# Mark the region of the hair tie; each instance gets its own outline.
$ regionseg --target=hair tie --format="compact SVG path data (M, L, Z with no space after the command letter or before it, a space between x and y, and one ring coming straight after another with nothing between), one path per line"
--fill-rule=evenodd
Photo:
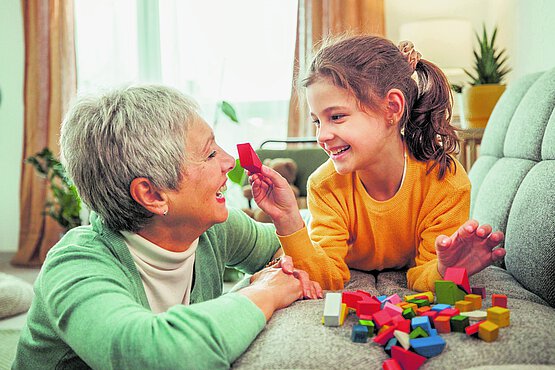
M401 41L398 46L399 51L400 51L407 61L411 67L413 71L417 68L416 67L422 56L419 52L415 50L413 43L409 41Z

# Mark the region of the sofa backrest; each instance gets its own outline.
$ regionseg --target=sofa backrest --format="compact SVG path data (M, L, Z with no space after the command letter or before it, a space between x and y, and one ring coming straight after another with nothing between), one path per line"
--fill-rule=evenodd
M482 223L488 223L505 233L505 267L522 285L555 306L555 84L555 69L546 72L532 74L510 84L493 111L483 136L479 157L468 174L472 184L471 203L471 217Z
M299 188L301 197L306 197L307 193L307 182L309 175L328 159L328 156L324 150L316 145L312 147L304 148L272 149L257 149L256 152L261 160L263 161L268 158L291 158L297 163L298 169L295 185Z

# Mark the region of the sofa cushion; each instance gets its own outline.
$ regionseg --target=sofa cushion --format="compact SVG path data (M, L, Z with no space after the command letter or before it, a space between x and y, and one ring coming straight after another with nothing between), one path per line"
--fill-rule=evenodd
M480 150L480 156L468 174L472 183L471 217L482 223L490 223L494 229L502 230L506 236L504 246L507 252L504 266L525 288L535 293L551 305L555 307L555 186L555 96L555 69L546 72L529 75L511 84L501 98L493 111L485 131Z
M390 358L381 347L370 340L369 343L352 343L350 337L352 326L357 322L355 313L350 314L342 327L326 327L321 324L324 300L308 300L297 302L287 308L277 311L247 351L233 364L233 368L248 369L301 369L341 368L346 369L380 369L384 360ZM448 344L440 355L425 361L425 369L463 369L475 366L522 364L546 364L555 365L555 347L549 339L552 335L552 324L555 319L555 309L541 303L545 303L542 299L527 291L505 270L495 267L490 267L470 278L471 286L482 285L486 287L487 298L484 302L484 307L491 307L491 293L506 293L509 297L508 306L511 311L510 326L500 329L499 338L495 342L487 343L460 333L453 333L441 335ZM415 293L407 289L406 280L406 271L387 272L374 275L351 270L351 281L346 285L345 290L364 289L374 295Z

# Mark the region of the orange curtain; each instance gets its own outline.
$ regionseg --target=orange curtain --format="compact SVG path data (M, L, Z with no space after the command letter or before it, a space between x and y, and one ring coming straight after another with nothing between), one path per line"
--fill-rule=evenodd
M297 33L295 53L293 83L289 113L288 137L314 136L314 128L309 119L308 108L304 99L304 92L297 87L299 77L303 75L307 69L313 54L314 48L318 46L321 40L329 36L346 33L357 34L370 34L385 35L384 0L298 0L298 12Z
M71 99L76 94L76 72L73 22L74 18L73 0L22 0L25 44L24 120L23 160L46 147L50 148L55 154L59 154L58 141L61 121ZM47 251L58 241L63 230L54 220L42 214L48 190L45 181L37 175L31 165L22 164L22 170L20 190L20 221L19 248L11 264L26 266L39 266L44 261Z

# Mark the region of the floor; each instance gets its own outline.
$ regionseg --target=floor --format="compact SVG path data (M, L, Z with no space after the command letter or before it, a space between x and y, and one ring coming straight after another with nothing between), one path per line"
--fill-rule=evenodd
M33 284L40 270L35 268L21 268L15 267L10 264L11 259L15 253L13 252L0 252L0 272L12 275L18 277L23 280ZM0 320L0 329L21 329L26 319L26 314L22 314L8 318Z

